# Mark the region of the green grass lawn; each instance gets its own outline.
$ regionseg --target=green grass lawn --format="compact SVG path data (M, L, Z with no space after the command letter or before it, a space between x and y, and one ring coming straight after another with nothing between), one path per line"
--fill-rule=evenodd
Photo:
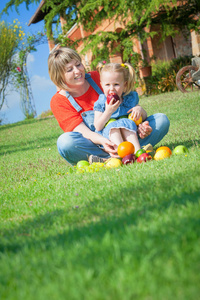
M189 149L188 155L175 156L161 161L151 161L145 164L135 164L115 169L104 169L94 173L77 174L75 168L68 165L58 154L56 144L57 138L62 132L55 119L33 120L0 126L1 149L0 156L1 179L0 216L0 299L13 300L55 300L111 300L133 300L137 299L154 300L195 300L199 298L200 292L200 153L199 145L200 137L200 93L193 93L185 95L180 92L175 92L149 97L143 97L140 102L149 115L158 112L166 113L171 123L169 134L156 146L164 145L173 148L181 143Z

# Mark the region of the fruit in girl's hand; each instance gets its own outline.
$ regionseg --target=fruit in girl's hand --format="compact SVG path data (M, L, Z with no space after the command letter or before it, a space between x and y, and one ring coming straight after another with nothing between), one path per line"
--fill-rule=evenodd
M117 120L116 119L112 118L106 123L105 127L109 124Z
M146 153L147 152L143 149L139 149L136 153L135 155L137 159L141 154Z
M150 156L148 153L144 153L142 154L137 158L137 162L139 163L146 162L150 160L152 160L151 154Z
M172 155L172 152L170 148L166 146L163 146L159 147L156 151L156 153L161 150L165 150L169 152L170 156Z
M84 160L82 160L77 163L77 168L79 169L84 168L90 165L88 161Z
M117 150L118 154L121 158L123 158L127 155L132 154L135 152L135 148L133 144L131 142L125 141L121 143L120 143Z
M173 154L178 155L184 154L189 152L187 148L183 145L178 145L180 146L175 147L173 151Z
M134 154L128 154L130 155L126 155L122 160L122 164L126 165L129 164L133 164L135 162L136 158Z
M116 168L121 166L122 165L122 161L119 159L115 158L112 158L108 159L105 163L105 167L108 168Z
M137 120L131 116L132 114L131 112L128 116L128 120L129 119L133 121L134 121L137 126L142 123L142 116L139 116L141 117Z
M113 104L114 104L119 100L120 100L119 96L115 93L111 93L107 95L107 103L109 104L112 99L114 98Z
M154 160L158 161L159 160L166 159L164 158L169 158L171 156L169 152L170 151L164 150L166 149L162 149L158 151L157 151L154 156Z

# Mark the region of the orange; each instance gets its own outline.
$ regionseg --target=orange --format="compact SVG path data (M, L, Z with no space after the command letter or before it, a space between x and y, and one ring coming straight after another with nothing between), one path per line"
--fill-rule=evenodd
M120 145L119 143L118 149L117 151L119 156L122 158L126 156L126 155L133 154L135 150L135 149L134 145L131 142L126 141L122 142Z
M133 119L131 116L132 113L131 112L128 116L128 119L132 120L133 121L134 121L137 126L141 123L142 123L142 117L140 116L141 117L137 120Z
M169 152L167 150L163 149L162 149L157 152L156 153L154 156L154 160L158 161L159 160L166 159L164 158L169 158L170 156Z
M156 151L156 153L161 150L165 150L169 152L170 156L172 155L172 152L170 148L166 146L163 146L159 147Z

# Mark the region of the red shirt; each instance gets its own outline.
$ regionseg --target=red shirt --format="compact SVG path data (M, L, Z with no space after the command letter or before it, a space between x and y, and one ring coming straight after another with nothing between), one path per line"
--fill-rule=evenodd
M75 108L74 108L66 97L58 93L57 93L52 97L50 105L53 113L58 122L60 127L62 128L64 132L70 132L83 121L81 114L82 112L90 110L93 110L94 103L98 100L99 94L93 89L91 85L90 86L86 93L79 97L73 97L82 109L80 112L77 112ZM91 72L90 72L92 79L96 82L98 86L102 89L101 85L100 84L100 77L98 72L97 71L93 71Z

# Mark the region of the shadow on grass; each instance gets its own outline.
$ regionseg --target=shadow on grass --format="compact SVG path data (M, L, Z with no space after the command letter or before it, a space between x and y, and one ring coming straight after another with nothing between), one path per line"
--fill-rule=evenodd
M68 249L78 242L84 241L89 238L100 242L106 233L114 233L118 241L124 236L128 226L135 226L137 233L141 229L136 227L141 220L148 224L155 220L153 216L162 214L171 207L176 208L183 206L189 203L194 204L199 201L200 191L190 193L183 193L179 195L175 195L169 200L164 199L160 202L153 204L149 201L137 208L130 208L130 212L127 212L128 208L128 203L126 209L121 212L120 216L116 216L112 209L107 211L108 217L99 213L99 203L94 198L89 204L82 208L74 206L67 210L61 209L56 210L37 217L32 220L23 221L21 224L10 230L4 230L1 234L4 242L0 243L0 252L11 252L16 253L26 248L41 248L46 249L57 246L62 246ZM184 222L179 227L177 233L179 236L183 235L188 229L189 222L194 230L198 230L200 235L200 223L199 219L189 217L189 219L184 221L180 217L180 221L176 220L178 222ZM168 237L168 228L172 228L176 231L174 224L174 219L169 217L167 224L164 222L159 229L153 229L159 231L155 234L161 233L160 242L164 231L165 241L175 233L170 232ZM115 211L119 214L116 208L121 208L123 203L119 197L119 191L113 196L107 195L110 207L115 207ZM120 191L120 195L125 199L130 197L130 187ZM63 233L56 233L54 225L59 229L67 224L68 229L65 229ZM152 181L151 183L143 187L147 194L152 185ZM31 237L32 232L38 232L38 236ZM147 233L151 235L154 232L147 230ZM61 221L63 225L57 225ZM90 222L91 218L94 221ZM74 216L75 212L78 214ZM43 236L43 230L45 233ZM156 200L156 191L155 198Z
M44 121L44 119L28 119L26 120L25 120L18 122L10 124L2 125L0 127L0 132L4 130L5 130L17 127L24 125L32 124L38 122Z
M1 145L0 148L0 156L7 154L6 155L13 153L20 152L37 149L37 150L44 147L48 147L50 146L52 147L56 145L57 139L59 135L55 134L57 135L52 135L47 138L47 137L38 138L32 141L21 142L17 144L17 143L9 145Z

